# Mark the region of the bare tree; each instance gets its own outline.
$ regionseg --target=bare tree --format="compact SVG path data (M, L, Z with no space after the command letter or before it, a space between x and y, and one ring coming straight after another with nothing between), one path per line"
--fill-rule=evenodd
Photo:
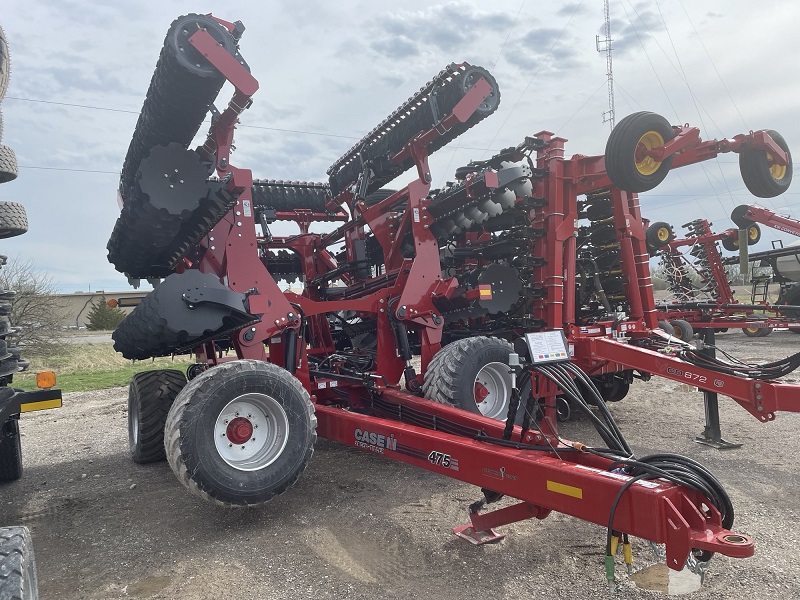
M13 327L16 331L14 337L17 344L23 348L24 355L30 357L50 355L64 347L61 338L61 327L65 318L66 306L55 297L56 289L51 275L38 271L32 260L17 257L9 260L0 271L0 288L15 291L10 318Z

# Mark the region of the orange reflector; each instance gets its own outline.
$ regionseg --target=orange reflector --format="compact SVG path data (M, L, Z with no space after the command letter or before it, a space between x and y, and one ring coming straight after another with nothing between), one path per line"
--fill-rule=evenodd
M36 378L37 387L44 389L48 389L54 387L56 384L56 374L52 371L45 371L37 373Z
M109 306L111 308L115 308L118 306L118 302L116 299L112 298L107 301L107 306Z
M489 283L489 285L480 285L479 289L480 299L492 299L492 287Z

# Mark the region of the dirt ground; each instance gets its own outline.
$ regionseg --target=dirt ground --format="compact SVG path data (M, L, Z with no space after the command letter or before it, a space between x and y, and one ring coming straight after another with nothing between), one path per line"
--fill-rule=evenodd
M475 547L451 535L451 527L467 522L467 505L481 496L477 488L368 453L320 439L308 469L295 487L259 510L226 511L204 504L181 487L166 463L138 466L127 456L126 389L119 389L66 395L63 409L24 415L22 421L25 474L19 482L0 486L0 522L30 526L36 549L42 599L178 598L183 599L241 598L256 599L334 598L338 599L493 598L597 599L608 596L602 566L605 529L555 513L543 521L525 522L501 528L510 535L499 544ZM723 435L744 447L723 452L696 444L692 439L703 429L703 395L674 382L656 378L647 383L636 382L629 396L611 408L637 455L666 450L699 459L718 476L731 494L736 511L735 530L756 538L756 556L743 560L714 557L702 588L690 596L699 599L800 597L800 571L794 558L800 541L800 468L794 456L800 415L782 412L774 423L762 424L732 401L721 397ZM755 340L733 331L718 336L719 345L743 358L775 359L796 352L800 337L783 331ZM622 598L655 598L665 594L637 588L620 569ZM634 542L634 560L639 570L650 567L655 557L645 542ZM586 420L567 423L561 431L573 439L589 439Z

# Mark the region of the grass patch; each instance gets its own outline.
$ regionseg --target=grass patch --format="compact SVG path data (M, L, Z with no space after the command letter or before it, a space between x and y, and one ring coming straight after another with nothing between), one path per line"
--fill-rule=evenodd
M114 350L111 343L76 343L64 345L62 350L55 354L45 358L32 358L29 370L14 376L13 386L27 390L36 389L35 376L36 371L49 370L55 371L57 378L57 385L64 392L88 391L128 385L132 376L138 372L157 369L177 369L185 372L186 367L194 362L190 355L185 355L142 361L133 361L125 359Z

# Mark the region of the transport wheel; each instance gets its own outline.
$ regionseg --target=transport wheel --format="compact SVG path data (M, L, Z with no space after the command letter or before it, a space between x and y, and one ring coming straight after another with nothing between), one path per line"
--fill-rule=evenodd
M794 284L782 290L778 298L777 303L778 304L795 306L800 305L800 284ZM800 320L800 310L790 310L780 313L787 317L796 320ZM796 333L800 333L800 329L791 328L788 330Z
M739 245L738 238L734 237L726 237L721 240L722 245L724 249L730 251L734 252L739 250Z
M14 481L19 479L22 475L23 469L22 458L21 439L18 422L17 418L8 418L0 428L0 482Z
M35 556L30 532L26 526L9 526L0 528L0 598L11 600L38 600L38 581Z
M498 338L481 336L453 341L438 352L430 363L424 377L423 393L426 398L499 420L505 420L507 416L512 386L512 381L508 366L508 357L513 351L512 345L506 341Z
M777 196L783 193L788 189L792 179L793 171L791 156L787 143L779 133L773 130L767 130L767 132L777 145L788 154L788 164L784 166L774 164L772 155L765 149L761 148L750 148L742 150L739 154L740 173L747 188L754 196L762 198L769 198Z
M28 228L28 222L24 205L14 202L0 202L0 239L5 239L21 235L27 232Z
M669 156L662 161L658 161L652 157L646 155L646 151L661 147L674 137L674 132L668 121L662 116L649 112L636 112L622 119L611 132L605 149L605 164L607 173L612 183L617 187L628 192L643 192L653 189L663 181L670 169L673 157Z
M748 245L751 246L756 244L760 241L761 237L761 232L759 224L754 224L747 228L747 237Z
M666 333L671 336L674 336L675 332L674 328L672 326L669 322L663 320L659 320L658 323L659 327Z
M691 324L684 320L677 319L670 322L674 330L674 337L679 340L684 341L689 341L694 335L694 331Z
M665 222L656 222L649 225L645 233L646 244L653 249L659 249L667 245L675 239L675 236L671 225Z
M216 505L230 508L254 506L265 502L286 490L297 481L313 453L317 421L309 395L297 379L287 371L273 364L252 360L236 360L214 367L197 376L184 387L170 409L165 429L165 445L169 464L179 480L195 495Z
M129 385L128 406L128 426L130 455L134 462L142 464L165 460L166 456L164 446L164 428L168 412L181 389L186 385L187 379L180 370L154 370L134 374Z
M6 183L15 180L18 175L18 169L16 156L12 148L4 145L0 145L0 183Z
M755 338L768 336L773 330L773 328L752 327L742 328L743 333L748 337L753 337Z
M195 363L187 367L186 374L186 379L191 380L193 379L203 372L208 368L206 364Z

